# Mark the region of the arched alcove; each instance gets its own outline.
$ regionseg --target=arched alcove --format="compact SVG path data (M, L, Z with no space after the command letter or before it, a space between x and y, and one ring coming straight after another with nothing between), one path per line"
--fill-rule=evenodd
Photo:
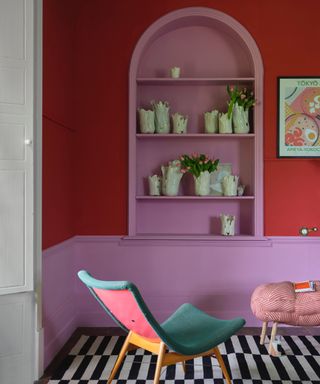
M248 49L239 38L239 36L234 33L223 24L211 25L208 21L200 23L199 18L190 18L181 25L173 22L166 26L168 27L159 35L153 36L152 43L149 43L142 53L140 58L137 72L139 77L165 77L169 76L168 69L174 66L179 66L182 70L182 76L186 78L195 77L250 77L254 75L254 69L251 55ZM176 28L172 27L176 24Z
M228 15L212 9L196 7L178 10L165 15L150 26L140 38L133 53L130 67L129 82L129 236L156 237L202 238L219 239L219 214L224 213L234 214L236 218L236 238L242 237L255 238L263 236L262 191L262 122L263 68L260 53L252 37L244 27ZM192 152L207 153L211 156L218 157L221 163L232 164L233 174L239 175L242 183L246 185L246 195L232 198L220 196L197 197L192 194L190 178L184 178L178 197L148 196L147 177L155 173L160 174L160 166L176 158L181 154ZM257 103L251 115L251 129L249 134L242 135L205 134L203 130L203 113L213 109L225 112L227 107L226 85L236 85L254 90ZM169 101L171 113L178 112L188 116L188 133L183 135L140 134L137 116L137 108L150 109L150 100ZM181 77L177 79L170 78L170 68L175 66L181 67Z

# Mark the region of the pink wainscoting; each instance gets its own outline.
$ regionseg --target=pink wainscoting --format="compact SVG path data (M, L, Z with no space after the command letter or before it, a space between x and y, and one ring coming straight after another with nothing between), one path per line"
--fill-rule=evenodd
M224 318L235 316L242 316L246 318L248 326L254 326L259 324L251 313L250 306L250 296L255 287L263 282L289 280L317 279L320 266L320 241L315 239L275 238L270 241L252 242L237 242L232 247L225 243L211 242L186 241L178 243L167 241L160 242L129 240L118 243L114 241L109 242L107 237L96 238L88 237L76 237L74 270L87 269L97 278L109 280L131 280L138 286L156 318L162 321L184 302L190 302L213 315ZM76 283L76 292L78 307L78 322L84 325L98 325L109 324L103 313L88 295L80 283Z
M74 240L70 239L66 241L43 251L43 257L42 261L43 267L43 287L42 291L43 299L43 315L44 337L44 366L47 366L72 333L77 328L75 306L76 298L74 288L74 284L76 277L74 273L74 261L73 254Z
M157 319L161 321L171 314L181 303L190 302L211 314L223 318L230 318L234 316L243 316L247 321L247 326L256 326L260 324L250 312L250 296L256 286L265 282L288 280L319 279L318 272L320 268L320 240L316 238L271 238L265 241L235 241L157 240L134 240L103 236L78 236L56 248L44 252L44 320L46 347L46 359L47 363L76 326L114 326L113 321L109 318L76 276L77 270L86 269L97 278L109 280L131 280L138 286L146 302Z

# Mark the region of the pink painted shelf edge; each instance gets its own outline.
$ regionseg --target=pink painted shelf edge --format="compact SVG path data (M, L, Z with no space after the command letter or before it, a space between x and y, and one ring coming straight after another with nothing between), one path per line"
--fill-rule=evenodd
M215 139L222 138L235 139L242 138L246 139L254 138L255 134L254 133L244 134L234 134L236 133L229 134L211 133L213 134L199 133L192 134L194 133L178 134L171 133L169 134L160 134L156 133L150 134L143 134L139 133L135 135L139 139L146 139L153 138L151 139L170 138L210 138Z
M136 80L137 84L142 85L165 85L169 84L176 85L183 85L188 84L199 85L222 84L226 84L244 82L254 82L256 78L250 77L246 77L238 78L234 77L226 78L228 77L214 78L207 78L209 77L203 78L199 77L181 78L175 79L177 78L169 78L153 77L148 78L137 78Z
M141 196L136 196L136 199L141 200L199 200L199 201L208 199L213 200L254 200L256 196L202 196L189 195L173 196L161 196L139 195Z

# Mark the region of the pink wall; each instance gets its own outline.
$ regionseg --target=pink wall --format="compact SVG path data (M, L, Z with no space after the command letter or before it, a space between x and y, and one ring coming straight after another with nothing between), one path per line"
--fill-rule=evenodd
M50 248L43 252L43 315L44 337L44 357L45 367L49 364L55 355L65 343L78 325L76 313L76 300L74 288L76 277L73 265L74 261L73 256L73 240L68 240L60 244Z
M88 270L97 278L108 280L130 280L135 282L154 315L160 321L164 320L184 302L190 302L214 316L225 318L240 316L245 318L248 326L259 326L260 322L252 315L250 308L250 297L255 287L261 283L286 280L293 281L304 279L316 279L320 266L319 249L320 241L314 238L304 239L291 237L283 238L278 237L263 241L202 242L196 241L154 241L124 240L119 237L97 236L80 236L45 251L43 259L44 281L45 359L47 364L76 327L85 326L117 326L106 314L76 276L77 272L82 269Z

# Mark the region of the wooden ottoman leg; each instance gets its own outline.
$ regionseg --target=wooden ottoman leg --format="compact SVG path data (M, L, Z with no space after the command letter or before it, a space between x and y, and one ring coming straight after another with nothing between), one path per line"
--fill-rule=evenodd
M270 355L276 356L278 355L278 351L275 350L273 345L274 343L277 331L277 327L278 323L276 322L274 322L272 328L272 330L270 340L269 347L268 351Z
M263 345L265 341L266 334L268 325L268 322L266 321L264 322L263 322L261 334L260 339L260 345Z

